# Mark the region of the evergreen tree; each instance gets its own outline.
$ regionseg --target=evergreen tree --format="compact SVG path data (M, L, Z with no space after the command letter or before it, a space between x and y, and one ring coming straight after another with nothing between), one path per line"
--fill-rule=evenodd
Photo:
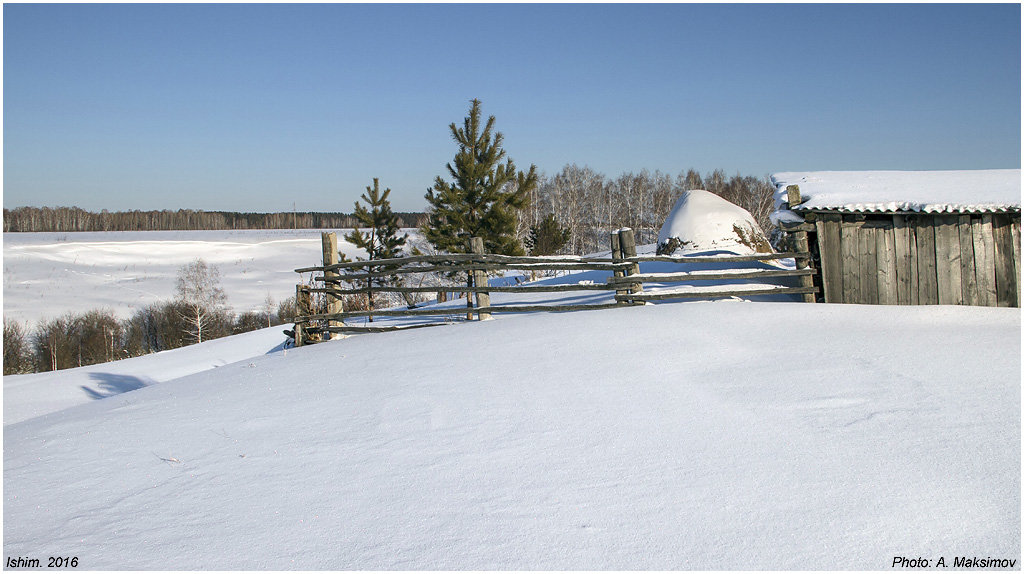
M523 248L515 234L516 222L516 211L526 206L530 192L537 186L536 166L531 165L528 173L518 172L512 159L506 159L506 153L502 148L503 135L493 129L495 118L490 115L485 126L481 126L480 100L473 99L469 115L460 129L454 122L449 127L458 149L453 162L446 165L453 182L449 183L439 176L425 196L429 204L428 221L421 229L428 241L442 252L463 253L468 251L468 238L482 237L486 252L509 255L523 255Z
M538 256L555 254L569 242L571 234L569 229L561 227L553 213L549 213L539 224L532 226L525 241L531 255Z
M409 235L398 236L399 225L397 216L393 212L388 198L391 189L379 190L379 178L373 178L373 188L367 186L366 192L361 196L368 206L362 205L356 200L354 216L361 227L368 228L367 234L357 227L352 233L345 236L346 241L368 252L367 260L371 261L401 257L403 248ZM385 284L389 278L367 279L367 301L369 310L373 310L372 289L374 284L381 285ZM397 280L393 275L390 280L397 285Z
M408 235L398 236L398 217L393 213L388 197L392 190L386 188L381 194L378 178L373 178L373 188L367 186L366 191L360 198L368 204L365 206L356 201L354 216L358 222L360 228L368 228L368 233L364 234L359 227L345 237L346 241L358 247L367 250L369 261L400 257Z

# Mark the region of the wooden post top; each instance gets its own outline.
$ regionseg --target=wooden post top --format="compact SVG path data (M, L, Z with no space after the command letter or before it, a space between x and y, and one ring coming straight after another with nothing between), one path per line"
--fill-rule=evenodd
M790 207L792 207L800 204L803 200L801 197L800 190L798 185L790 185L786 187L788 203Z

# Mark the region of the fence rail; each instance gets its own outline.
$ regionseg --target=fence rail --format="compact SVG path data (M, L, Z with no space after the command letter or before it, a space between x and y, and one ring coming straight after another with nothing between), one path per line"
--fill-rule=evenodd
M312 282L323 286L298 284L296 294L295 340L297 346L330 337L336 333L379 333L449 324L455 316L465 315L466 320L490 318L491 314L549 312L608 309L664 300L778 294L803 294L805 301L813 302L818 291L811 278L818 271L811 266L811 254L806 251L716 257L710 256L676 257L637 254L633 230L623 229L610 233L611 257L536 256L509 256L483 253L482 239L472 238L468 246L470 253L413 256L393 259L339 262L336 235L324 232L324 265L295 269L299 273L310 273ZM573 284L489 286L485 274L490 271L551 271L612 271L606 282L582 282ZM492 305L489 293L565 293L573 292L614 291L614 302ZM639 273L639 264L649 262L686 263L743 263L788 259L796 259L798 269L725 269L681 272ZM465 274L467 281L462 285L410 286L378 283L380 279L398 277L416 273ZM716 285L709 288L663 288L662 283L800 277L800 287L749 285ZM414 294L437 293L439 302L444 300L443 293L462 293L466 298L466 307L419 308L408 299ZM346 325L345 319L401 316L437 319L431 322L402 325ZM409 303L408 308L372 309L373 293L401 293ZM344 310L342 297L365 295L370 309ZM313 311L312 297L315 293L322 298L320 313ZM644 292L645 284L659 286L654 290ZM342 286L363 282L355 287Z

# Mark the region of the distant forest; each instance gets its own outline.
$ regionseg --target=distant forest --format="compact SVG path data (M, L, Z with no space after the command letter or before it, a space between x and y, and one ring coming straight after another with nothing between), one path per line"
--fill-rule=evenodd
M352 228L357 224L352 215L338 212L332 213L302 212L254 213L190 210L135 211L113 212L105 210L98 213L86 211L77 207L21 207L3 210L3 232L69 232L92 231L137 231L267 229L329 229ZM398 212L400 227L418 227L426 221L425 213Z
M523 242L533 227L540 225L549 214L554 216L560 228L568 232L568 241L559 253L584 254L608 249L609 231L627 226L635 230L638 244L655 243L662 224L678 198L688 189L705 189L747 210L771 238L774 227L768 217L773 208L774 186L768 176L728 175L721 169L702 174L693 169L680 171L677 175L645 169L609 177L588 167L570 163L553 175L540 175L537 187L530 193L527 208L517 211L517 237ZM23 207L10 210L4 209L4 232L38 232L273 229L343 229L356 227L357 222L351 214L302 212L256 213L186 210L170 211L88 212L76 207L41 208ZM428 222L426 213L397 213L401 228L420 227Z

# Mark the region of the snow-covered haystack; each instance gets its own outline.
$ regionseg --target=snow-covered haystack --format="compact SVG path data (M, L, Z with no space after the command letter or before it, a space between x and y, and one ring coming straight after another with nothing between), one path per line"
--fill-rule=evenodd
M678 251L687 252L714 250L727 250L740 254L769 253L773 251L764 233L752 215L744 209L708 191L702 190L691 190L683 193L675 204L660 231L657 246L657 254L672 254Z

